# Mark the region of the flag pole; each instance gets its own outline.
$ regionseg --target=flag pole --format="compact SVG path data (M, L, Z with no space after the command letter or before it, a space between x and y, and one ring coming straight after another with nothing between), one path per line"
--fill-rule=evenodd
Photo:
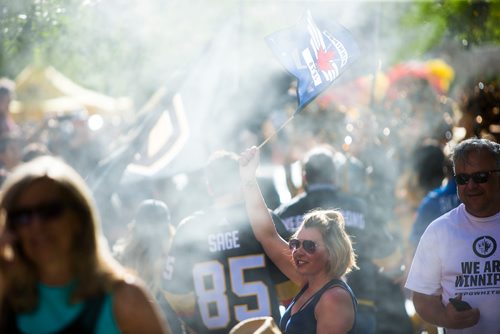
M276 135L287 125L294 119L295 114L294 114L285 122L273 133L264 140L258 147L260 149L272 138Z

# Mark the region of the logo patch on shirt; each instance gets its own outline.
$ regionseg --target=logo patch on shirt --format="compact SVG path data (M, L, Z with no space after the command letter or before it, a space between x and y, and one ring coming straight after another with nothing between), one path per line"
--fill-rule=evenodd
M481 236L474 241L473 246L473 250L476 255L482 258L486 258L494 254L496 250L497 246L496 240L489 236Z

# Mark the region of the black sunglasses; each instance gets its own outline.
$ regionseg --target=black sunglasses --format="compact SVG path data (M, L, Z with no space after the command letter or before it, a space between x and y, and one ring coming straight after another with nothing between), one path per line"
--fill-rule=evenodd
M14 209L7 213L7 220L16 228L29 225L33 220L35 216L44 222L56 219L62 216L65 210L68 206L67 203L57 201L55 202L49 202L36 205L30 207L18 208Z
M294 250L298 249L302 246L303 248L307 253L312 254L316 252L317 246L315 242L311 240L302 240L302 241L298 239L290 239L289 242L289 249Z
M463 173L455 175L455 179L457 184L460 185L466 185L469 181L471 178L476 184L487 183L491 174L496 172L500 172L500 168L499 170L495 170L476 172L471 174L467 174Z

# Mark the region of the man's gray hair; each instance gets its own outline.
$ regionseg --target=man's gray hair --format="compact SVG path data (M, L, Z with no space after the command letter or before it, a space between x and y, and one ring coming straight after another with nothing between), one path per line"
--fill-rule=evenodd
M471 152L484 152L491 155L495 160L496 168L500 168L500 144L487 139L471 138L463 141L458 144L454 149L451 157L453 162L453 169L455 172L455 166L460 162L464 163Z

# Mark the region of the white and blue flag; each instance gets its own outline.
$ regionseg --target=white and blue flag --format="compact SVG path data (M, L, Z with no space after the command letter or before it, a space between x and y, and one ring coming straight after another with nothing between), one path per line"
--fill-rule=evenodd
M316 22L308 10L303 18L295 25L289 28L278 31L266 37L266 41L273 52L284 66L288 72L297 78L297 89L298 105L297 112L301 111L312 100L332 84L355 59L359 54L359 48L350 32L342 26L334 22Z

